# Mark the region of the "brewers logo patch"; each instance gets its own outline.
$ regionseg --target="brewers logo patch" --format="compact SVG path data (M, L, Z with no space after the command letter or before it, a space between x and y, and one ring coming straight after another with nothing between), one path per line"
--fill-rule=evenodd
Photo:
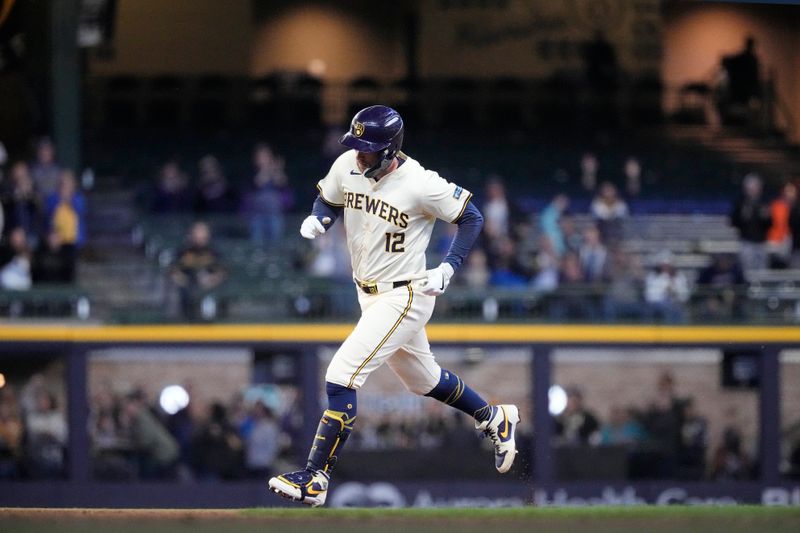
M356 137L360 137L363 135L365 128L363 124L359 122L355 122L353 125L353 133Z
M461 186L457 186L453 194L453 198L455 199L459 199L463 192L463 188Z

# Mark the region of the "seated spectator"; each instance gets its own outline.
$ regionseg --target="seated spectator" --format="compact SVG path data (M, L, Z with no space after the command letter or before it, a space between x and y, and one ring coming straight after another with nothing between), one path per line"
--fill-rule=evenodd
M623 232L623 222L629 215L627 203L619 197L616 186L609 182L605 182L600 185L598 194L591 203L591 212L596 222L601 235L601 240L608 245L615 244L621 240Z
M583 242L583 237L577 228L573 217L565 215L561 217L560 224L561 232L563 236L563 240L565 247L565 251L578 252Z
M9 384L0 389L0 479L16 478L19 474L18 465L22 457L24 428L18 403L13 389Z
M521 273L516 261L516 252L514 242L509 238L503 238L497 244L496 249L497 253L494 267L492 269L489 284L495 287L520 287L527 284L527 278Z
M8 290L26 290L30 289L32 284L31 273L30 253L27 242L27 237L23 228L19 227L14 229L10 232L8 245L0 248L0 288Z
M281 445L281 432L274 413L262 401L256 401L251 410L252 426L245 440L245 466L250 476L257 478L265 479L272 473L274 463L278 456Z
M638 257L630 255L621 248L617 248L613 251L609 265L608 274L609 283L603 301L603 310L605 321L614 322L620 318L641 319L645 313L643 299L644 271Z
M470 289L483 289L487 287L490 281L491 273L488 267L488 261L485 253L481 248L476 248L467 256L464 269L460 276L460 280Z
M64 469L64 453L67 442L67 426L65 416L58 408L55 396L47 390L39 390L36 395L36 407L25 415L26 437L26 455L31 476L39 478L62 476Z
M199 318L202 298L210 291L219 286L226 279L226 272L219 254L211 247L211 233L208 225L203 222L195 222L189 231L188 244L179 252L175 261L171 267L169 276L171 281L179 289L180 305L183 317L192 320Z
M55 146L49 138L43 137L38 143L36 149L36 159L30 164L30 172L32 176L36 190L41 198L46 198L58 191L59 184L62 177L62 169L56 160Z
M536 258L536 264L537 270L532 281L532 287L538 291L549 292L554 290L558 287L560 263L554 247L549 238L542 234L539 241L540 246Z
M56 231L51 231L46 240L41 243L34 253L32 264L32 276L34 284L69 284L75 282L75 256L72 250L64 244L60 233Z
M604 282L607 278L607 269L608 251L601 241L600 231L594 226L589 226L584 230L583 243L579 250L579 262L582 275L584 281L590 283L597 283Z
M234 213L238 203L237 193L230 185L219 161L214 155L206 155L199 161L199 179L198 192L195 202L195 211L202 214L215 213Z
M585 293L585 288L581 286L585 281L578 256L572 252L568 252L562 258L560 266L558 285L561 290L554 293L549 301L549 312L550 318L556 321L571 319L591 319L595 318L597 307L593 295Z
M600 432L600 443L604 445L624 445L632 447L636 447L646 439L647 435L643 427L636 419L633 415L630 409L624 408L618 405L615 405L611 408L608 422L602 425Z
M767 245L768 259L770 268L788 268L791 262L793 236L790 225L791 214L797 203L797 189L793 183L785 183L782 188L780 196L771 203L770 208L771 224L767 233Z
M567 392L567 403L564 410L555 420L555 434L561 443L571 445L587 445L595 442L600 427L596 416L584 406L584 399L581 390L576 387L568 387Z
M85 220L87 207L85 197L77 188L77 183L73 172L69 170L63 170L57 191L46 198L47 231L56 231L60 236L64 246L72 251L76 251L82 247L85 242L86 235Z
M262 143L255 147L253 157L255 172L251 188L243 195L241 208L242 212L249 222L251 238L254 244L261 245L267 242L275 242L283 236L285 213L292 207L293 197L284 168L285 164L283 159L275 154L269 145Z
M172 160L165 163L160 169L158 182L156 190L151 201L150 210L155 213L183 213L192 211L194 198L189 186L189 180L187 176L181 169L177 161Z
M669 323L681 323L686 321L686 310L685 305L690 295L690 289L686 277L674 267L671 252L660 253L657 259L658 265L655 270L648 273L645 279L645 296L647 315L650 320L659 320Z
M5 195L3 208L5 212L6 231L18 227L24 228L26 234L32 238L39 234L41 210L41 201L34 188L33 180L27 164L23 162L18 162L11 167L9 187Z
M744 295L737 292L737 288L741 289L746 283L742 269L735 255L729 254L718 254L712 257L712 263L700 271L696 283L697 287L701 290L701 313L705 319L712 319L741 317L744 312L743 306Z
M177 443L161 422L150 410L143 392L138 390L128 394L123 404L121 416L126 433L135 453L140 477L147 479L165 479L174 477L176 464L179 452Z

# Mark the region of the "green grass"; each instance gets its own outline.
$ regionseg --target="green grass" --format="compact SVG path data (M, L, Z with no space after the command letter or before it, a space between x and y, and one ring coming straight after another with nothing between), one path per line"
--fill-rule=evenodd
M318 531L327 533L396 532L431 533L441 531L456 531L460 533L493 533L530 531L555 532L666 532L670 531L711 533L720 532L800 532L800 507L722 506L687 507L683 506L656 507L652 506L628 507L469 509L297 509L269 508L234 510L153 510L137 511L115 510L32 510L26 511L0 510L0 531L26 533L44 531L56 531L65 533L92 532L126 533L185 533L291 531Z

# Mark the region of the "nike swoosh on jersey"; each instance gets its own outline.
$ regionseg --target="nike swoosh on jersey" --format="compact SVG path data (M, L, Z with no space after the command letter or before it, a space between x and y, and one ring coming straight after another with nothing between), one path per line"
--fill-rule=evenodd
M356 170L351 170L350 173L350 175L361 175L361 172L355 171Z

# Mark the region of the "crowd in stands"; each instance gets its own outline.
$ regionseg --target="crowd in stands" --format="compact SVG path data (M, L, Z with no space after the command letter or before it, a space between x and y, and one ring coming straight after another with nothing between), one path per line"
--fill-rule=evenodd
M743 318L746 274L755 269L800 267L800 225L800 208L796 201L796 184L787 181L771 204L762 199L762 179L756 174L748 174L743 181L743 192L731 209L730 224L739 230L741 253L713 253L708 265L688 273L677 266L671 249L645 255L626 249L626 226L630 224L629 200L634 200L642 193L644 169L637 156L626 157L618 170L619 184L601 178L615 173L601 170L598 156L588 151L581 156L578 181L589 200L558 194L539 212L532 212L507 194L503 178L492 174L475 197L486 221L479 241L453 285L476 291L527 288L541 295L545 317L554 320L616 321L621 320L673 323L690 321L689 301L698 302L691 317L710 321ZM286 216L294 210L304 213L307 206L296 206L293 199L302 192L291 188L282 157L264 142L253 148L251 178L240 192L228 178L219 159L208 153L197 163L196 180L192 180L174 159L162 165L156 186L142 197L151 212L192 214L199 218L224 213L238 215L247 227L253 246L269 246L294 233L286 225ZM185 275L188 257L192 257L192 237L168 275L180 292L183 318L196 319L201 298L224 279L224 250L213 251L212 276ZM301 260L307 274L345 284L351 276L341 231L332 231L330 238L309 243L312 252ZM434 242L431 257L445 254L456 227L450 227ZM204 266L192 265L190 269L206 270ZM572 209L571 204L589 208Z
M193 214L199 217L219 214L240 215L246 220L252 242L258 245L274 243L284 235L285 217L294 204L294 193L289 185L284 160L267 143L259 143L254 147L252 158L253 171L244 188L240 191L235 184L239 180L230 180L218 157L212 154L206 154L198 161L196 171L197 180L192 180L176 159L168 161L161 166L156 185L150 190L141 191L142 201L153 214Z
M237 393L228 403L217 401L206 403L192 398L186 407L170 416L138 387L124 395L116 394L107 389L99 392L91 398L90 430L93 475L96 479L113 480L146 479L217 480L255 478L261 479L280 469L291 451L291 439L298 433L297 420L290 415L290 408L280 414L261 400L245 401L244 396Z
M0 389L0 479L35 478L56 478L65 476L65 452L67 444L67 423L62 404L41 374L34 374L18 391L9 383Z
M665 371L659 377L654 397L643 405L631 406L613 405L605 422L585 403L582 391L577 387L567 388L567 404L563 412L554 417L555 431L555 444L562 447L601 446L621 446L626 449L628 461L628 478L655 478L718 479L729 480L753 478L756 474L754 460L744 444L741 429L732 423L723 428L721 441L709 451L710 439L708 422L698 411L693 398L677 396L673 375Z
M42 138L37 145L33 161L18 160L5 165L6 161L0 160L0 290L27 290L34 286L53 284L69 284L75 282L77 257L86 240L86 221L87 201L79 188L73 171L60 165L56 157L55 145L48 138Z

